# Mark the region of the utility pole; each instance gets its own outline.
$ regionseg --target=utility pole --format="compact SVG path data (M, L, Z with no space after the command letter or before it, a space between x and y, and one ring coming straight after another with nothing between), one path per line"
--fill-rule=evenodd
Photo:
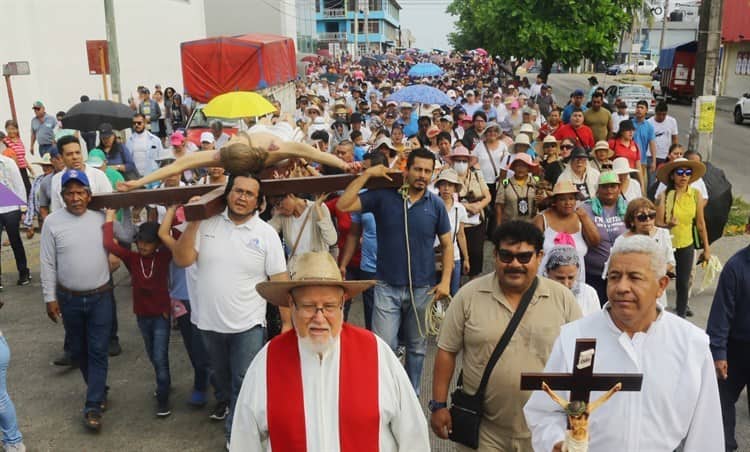
M121 102L122 98L120 79L119 53L117 43L117 37L115 15L113 0L104 0L104 7L106 26L106 30L108 45L108 50L110 70L110 77L111 89L113 97L116 102Z
M698 48L696 62L695 98L693 98L689 144L688 148L699 152L707 162L711 159L712 152L713 128L716 106L716 83L718 76L718 67L721 42L721 25L723 0L703 0L700 10L700 17L698 37Z
M663 15L661 31L659 46L659 61L660 61L665 39L667 21L669 4L669 0L664 0Z
M365 43L365 54L368 54L370 50L369 47L369 32L370 34L369 27L369 0L363 0L365 5L364 6L364 21Z
M354 19L354 47L352 55L353 56L353 60L356 59L358 51L358 18L360 7L360 0L355 0Z

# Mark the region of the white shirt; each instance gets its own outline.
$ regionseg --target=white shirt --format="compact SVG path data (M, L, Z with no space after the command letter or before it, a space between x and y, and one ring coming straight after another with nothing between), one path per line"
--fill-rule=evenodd
M198 253L195 292L200 305L200 314L196 324L200 329L222 333L237 333L246 331L257 325L265 325L266 301L257 293L255 286L269 277L286 271L286 261L279 236L272 227L255 215L248 221L240 225L235 225L229 218L226 209L222 214L216 215L201 223L195 239L195 249Z
M708 195L707 188L702 178L701 178L690 184L690 187L697 189L701 195L704 200L708 200L709 199ZM666 191L666 185L660 182L655 193L655 197L658 197L662 193Z
M380 452L428 452L430 448L426 419L415 393L402 366L390 348L383 340L376 336L378 351L378 400L380 411ZM336 452L340 451L338 422L339 412L339 396L338 392L340 353L340 341L338 337L331 349L320 358L306 349L300 348L300 362L304 392L305 429L308 452ZM235 408L230 447L230 452L261 451L270 452L273 445L269 443L267 412L267 365L268 343L258 353L248 368Z
M453 205L448 214L451 227L450 233L451 240L453 240L453 253L454 261L457 261L461 259L461 255L458 243L457 231L461 224L467 222L468 218L468 214L465 207L454 199ZM436 247L440 245L439 237L436 237L434 246Z
M2 207L0 207L0 214L3 214L15 211L19 209L21 204L20 202L25 202L27 197L24 183L19 170L16 164L12 159L0 154L0 183L2 184L16 195L20 201L18 205L13 205Z
M622 192L622 195L627 203L634 199L642 197L642 192L640 184L636 179L630 178L630 181L628 183L628 187L625 192Z
M477 156L480 169L486 183L491 184L496 183L496 179L500 176L500 173L503 168L502 161L509 151L506 145L503 141L498 141L496 148L490 151L489 152L483 140L478 142L472 153Z
M111 183L104 172L91 166L85 165L84 171L89 180L90 187L92 194L109 193L113 191ZM50 212L60 209L65 208L65 204L61 192L61 180L64 170L54 175L51 182L50 197Z
M684 452L724 451L724 436L716 375L706 333L697 327L660 307L660 314L646 333L637 333L631 338L614 325L606 304L603 310L563 326L543 372L571 372L576 338L596 338L597 342L594 373L643 373L643 383L641 392L619 392L592 414L589 421L590 451L626 451L631 452L674 451L685 438ZM523 411L531 432L534 451L547 452L565 436L566 418L560 407L542 391L534 391ZM590 401L598 399L604 392L592 391ZM569 392L559 391L558 395L567 400Z
M678 135L678 127L677 122L674 117L667 115L664 121L660 122L656 121L653 116L646 121L650 122L653 125L655 134L656 153L657 159L666 159L668 154L669 148L672 143L672 136Z
M576 300L582 312L582 316L584 316L597 312L601 310L601 304L597 293L595 289L589 285L580 281L579 292L576 297Z
M630 118L628 113L623 114L625 115L621 115L617 112L613 112L615 113L612 113L612 121L613 133L617 133L619 130L619 126L621 122Z

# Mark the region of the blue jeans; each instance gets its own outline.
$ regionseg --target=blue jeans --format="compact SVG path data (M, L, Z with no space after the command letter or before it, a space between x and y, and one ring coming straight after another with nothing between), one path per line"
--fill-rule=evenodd
M39 151L40 157L44 157L44 155L52 150L55 146L55 144L38 144Z
M462 265L462 261L459 259L454 261L454 266L452 272L450 284L450 295L453 296L456 294L460 286L461 279Z
M364 310L365 325L366 329L372 331L372 321L374 305L374 288L369 288L362 293L362 297ZM368 272L360 269L360 280L376 280L376 272Z
M257 353L263 346L265 342L265 328L259 324L247 331L239 333L222 333L200 330L205 344L211 367L214 373L217 389L221 394L228 395L229 407L229 414L226 419L225 428L225 434L227 441L230 439L234 407L248 367Z
M399 344L398 335L400 326L402 327L406 348L406 355L405 366L407 374L418 396L419 395L423 365L426 351L426 338L421 335L425 331L424 318L430 295L428 293L431 287L413 287L416 316L411 301L409 286L391 286L385 282L379 281L374 289L373 332L382 338L395 352Z
M191 308L189 300L180 300L186 308L187 313L177 318L177 325L180 330L185 348L194 371L194 384L193 388L195 391L206 392L207 390L209 379L214 386L216 388L210 368L209 361L205 346L201 334L196 325L191 322L190 318ZM217 400L227 399L217 392L215 396Z
M169 363L169 345L171 325L169 318L160 315L158 316L137 316L137 322L143 338L147 354L155 370L157 387L156 392L156 397L159 402L164 402L168 401L171 382Z
M14 445L22 442L23 438L18 428L15 407L7 392L6 380L10 359L10 350L4 336L0 335L0 427L3 433L3 445Z
M88 296L75 296L58 289L57 295L65 329L67 341L70 349L71 358L78 361L83 378L87 385L87 391L84 412L94 411L99 412L101 403L105 397L108 366L108 347L112 325L113 305L111 298L111 290Z

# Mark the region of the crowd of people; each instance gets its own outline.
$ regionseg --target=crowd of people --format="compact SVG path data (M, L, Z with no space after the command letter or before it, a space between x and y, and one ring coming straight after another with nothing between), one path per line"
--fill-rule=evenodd
M534 82L508 74L504 65L479 52L441 60L444 76L414 80L406 75L413 58L384 58L378 63L335 62L320 58L297 83L297 109L245 120L238 132L215 120L194 144L183 129L193 106L172 89L138 87L139 99L129 99L133 112L132 129L123 135L104 122L96 131L69 131L37 101L28 152L13 120L6 123L0 182L28 204L1 208L0 221L12 246L21 286L31 282L20 230L32 237L37 223L41 230L41 280L48 317L65 325L63 353L54 364L79 367L86 385L83 425L98 432L106 409L108 358L120 354L113 274L122 265L131 275L133 312L155 375L155 416L171 415L169 341L172 328L178 328L195 375L188 403L203 408L214 395L210 418L224 423L227 450L346 450L380 443L380 450L429 450L428 422L417 399L421 392L431 392L429 424L437 437L460 442L448 392L461 355L460 387L467 393L483 392L483 411L477 437L480 450L563 450L567 419L544 394L519 390L520 372L569 371L576 337L598 338L596 372L643 372L642 392L614 395L590 425L592 450L717 450L734 442L733 406L743 385L719 372L722 408L713 364L741 351L729 331L736 302L715 315L710 349L705 333L680 318L692 316L689 301L695 263L712 259L705 208L708 198L701 155L680 145L677 124L662 102L647 119L648 104L640 101L631 117L624 102L608 105L595 77L588 92L576 88L565 101L540 74ZM224 184L226 211L202 221L188 222L180 205L98 211L88 208L92 195L141 187L181 187L196 184ZM263 196L263 177L335 175L344 171L361 174L341 192ZM389 97L410 84L426 84L443 92L450 103L394 102ZM1 416L6 450L24 450L10 402ZM422 388L429 333L438 335L432 387ZM366 189L372 178L390 178L395 171L405 174L403 188ZM486 366L506 327L512 336L494 370ZM364 330L344 322L359 299L363 304ZM7 370L7 344L0 340L0 367ZM672 278L676 295L666 296ZM733 298L732 290L724 288L721 297ZM486 269L488 246L494 263Z

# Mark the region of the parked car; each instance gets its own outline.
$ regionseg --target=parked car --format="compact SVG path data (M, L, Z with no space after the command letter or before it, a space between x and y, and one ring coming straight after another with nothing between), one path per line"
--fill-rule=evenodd
M631 84L612 85L606 89L605 94L606 100L609 105L615 105L617 101L622 100L628 105L628 113L632 115L635 111L637 102L641 100L647 101L649 105L647 116L653 115L656 104L655 98L646 86Z
M622 64L613 64L609 66L608 66L605 72L606 75L619 75Z
M746 120L750 119L750 93L744 93L743 95L737 102L734 109L734 120L736 124L742 124Z
M655 61L651 60L641 60L634 63L630 63L624 72L631 74L637 74L646 75L651 74L651 72L657 69L657 65Z

